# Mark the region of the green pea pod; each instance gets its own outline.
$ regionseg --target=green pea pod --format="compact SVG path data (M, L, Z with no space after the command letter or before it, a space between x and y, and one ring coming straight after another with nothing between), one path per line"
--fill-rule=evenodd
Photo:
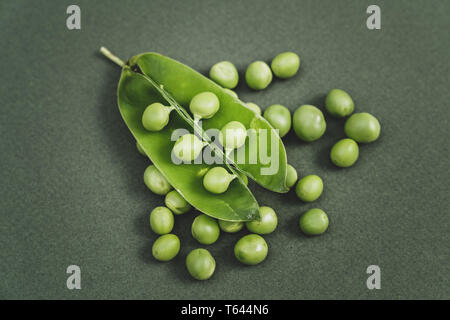
M136 72L126 65L119 63L123 68L118 88L118 105L122 116L129 129L144 151L169 182L189 203L200 211L215 218L231 221L247 221L257 219L259 215L259 207L253 195L240 177L233 180L225 194L211 194L203 186L203 176L212 166L204 163L200 164L174 164L171 158L171 151L175 142L171 140L172 133L176 130L182 128L192 132L193 128L183 109L175 107L176 112L171 112L169 124L160 131L152 132L145 130L141 121L143 112L148 105L155 102L166 103L167 98L160 94L162 89L157 86L146 76ZM234 174L233 169L227 166Z
M289 190L286 183L287 169L287 161L285 148L279 136L265 119L248 108L245 104L228 93L221 87L198 72L179 62L157 53L142 53L130 59L128 64L133 68L137 68L165 91L169 97L173 99L175 103L187 109L192 98L200 92L209 91L214 93L219 98L221 106L219 110L212 118L202 120L203 133L209 129L220 129L227 123L231 121L239 121L248 129L254 129L253 139L247 138L245 148L245 154L234 153L232 158L227 158L237 170L241 171L262 186L273 191L283 193ZM264 132L265 139L261 140Z

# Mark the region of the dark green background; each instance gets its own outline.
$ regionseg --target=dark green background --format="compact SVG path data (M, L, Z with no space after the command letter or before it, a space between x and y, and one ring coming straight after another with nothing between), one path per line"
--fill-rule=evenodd
M26 298L265 299L343 298L347 299L450 298L448 265L449 251L449 57L450 1L84 1L4 1L0 1L1 84L0 141L1 147L0 298ZM115 95L120 69L97 53L102 44L124 59L145 51L156 51L181 61L204 73L216 62L226 59L234 62L241 71L253 60L269 60L278 53L289 50L298 52L303 61L298 76L286 81L275 80L266 91L252 93L242 81L237 90L242 100L255 102L264 108L273 103L284 104L293 112L300 104L314 104L323 109L325 94L333 87L346 89L355 100L356 110L374 113L382 124L382 136L376 143L361 146L359 162L352 168L340 170L329 163L328 154L333 143L343 136L343 122L329 118L325 137L312 144L301 143L291 132L285 140L289 160L303 175L315 173L323 177L326 188L320 200L312 204L302 204L292 192L286 195L275 194L250 184L260 204L272 206L279 215L279 228L266 238L270 248L267 260L256 268L240 265L233 256L233 244L241 235L223 235L216 244L208 247L218 262L214 277L205 283L192 280L185 269L184 260L188 251L199 246L190 235L190 224L197 213L193 212L177 217L174 232L181 237L182 251L171 263L158 263L151 257L151 246L156 236L149 231L148 216L151 209L163 203L163 198L152 194L142 182L142 174L149 162L136 151L134 142L119 114ZM301 212L316 206L327 211L331 222L327 234L316 238L307 238L300 233L297 223ZM366 28L366 7L375 2L382 9L382 30L372 32ZM70 32L66 27L66 7L73 2L81 6L82 30ZM82 291L66 289L66 269L72 263L82 268ZM382 290L368 290L366 269L370 264L381 266Z

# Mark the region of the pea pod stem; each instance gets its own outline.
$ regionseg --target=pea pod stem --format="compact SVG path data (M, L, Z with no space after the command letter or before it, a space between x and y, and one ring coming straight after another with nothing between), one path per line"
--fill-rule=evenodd
M123 67L125 66L125 62L113 54L106 48L101 46L100 51L102 54L113 62L121 67Z

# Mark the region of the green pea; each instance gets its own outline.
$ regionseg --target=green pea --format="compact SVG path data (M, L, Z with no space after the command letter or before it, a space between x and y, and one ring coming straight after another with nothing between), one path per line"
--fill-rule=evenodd
M159 131L163 129L168 123L169 119L169 115L173 108L165 106L160 103L153 103L148 106L145 110L142 117L142 123L145 129L149 131Z
M145 185L153 192L156 194L160 195L164 195L168 193L172 188L172 187L167 180L157 168L153 165L149 165L144 172L144 177L143 175Z
M203 179L203 184L206 190L212 193L216 194L220 194L226 192L231 182L236 176L229 173L225 168L221 167L215 167L207 171Z
M136 141L136 147L139 153L142 154L142 155L147 157L146 153L145 152L142 147L138 141Z
M264 89L271 83L272 79L272 73L270 68L265 62L261 61L255 61L248 66L245 76L247 84L249 87L255 90L260 90Z
M235 233L239 231L243 228L244 224L245 223L240 222L236 222L230 221L219 220L219 226L222 231L229 233Z
M239 175L242 179L245 185L248 186L248 177L244 174L240 172L238 173Z
M251 102L247 102L245 105L257 114L261 115L261 108L256 104Z
M160 235L167 234L171 232L173 228L174 224L174 218L172 213L167 207L159 206L151 211L150 216L150 226L152 230L156 233Z
M360 143L368 143L377 140L380 134L380 124L378 120L372 115L368 113L355 113L346 121L345 126L345 132L348 137Z
M247 132L245 126L241 123L237 121L232 121L223 126L219 135L219 140L223 147L227 150L232 150L241 147L245 143L247 136Z
M212 66L209 73L210 78L220 85L225 88L232 89L236 87L238 83L239 79L238 72L236 68L231 62L227 61L221 61Z
M198 94L193 97L190 103L189 107L191 112L194 116L194 120L197 121L201 119L208 119L214 116L217 112L219 110L220 104L219 100L215 94L211 92L206 91Z
M173 152L176 157L181 160L185 162L190 162L198 157L203 148L207 143L200 140L196 135L192 134L185 134L178 139L175 144L173 148Z
M284 137L288 133L291 128L291 114L289 110L284 106L277 104L275 104L270 106L266 109L264 113L264 117L274 128L279 130L279 136Z
M297 195L302 201L307 202L313 202L319 198L323 191L323 181L319 176L315 175L309 175L304 177L297 183L296 190Z
M278 55L272 60L271 67L273 72L277 77L282 78L290 78L296 74L300 66L300 57L296 53L290 52L285 52Z
M319 109L314 106L310 105L302 105L294 112L293 119L293 125L296 135L301 139L307 142L315 141L321 137L324 133L326 129L326 123L323 114Z
M165 205L170 209L176 214L179 215L187 212L191 209L191 205L186 201L178 191L174 190L172 190L166 195L165 200Z
M194 278L198 280L206 280L210 278L214 273L216 264L215 260L208 250L200 248L199 249L195 249L191 251L188 255L186 259L186 266L190 275Z
M302 232L308 235L319 235L323 233L327 230L329 223L328 217L324 211L318 208L314 208L309 210L301 216L299 223Z
M255 234L250 234L243 237L235 244L234 251L235 257L241 262L248 265L255 265L261 262L266 258L268 251L268 247L266 242L262 236Z
M342 90L338 89L332 89L327 95L325 103L327 111L332 115L336 117L345 117L351 114L354 110L354 103L352 99L348 93Z
M277 217L275 212L272 208L268 207L260 207L259 214L260 212L260 220L255 220L246 222L246 226L249 231L255 233L262 235L272 233L276 229L277 225Z
M287 174L286 183L289 188L290 188L295 185L296 182L298 178L298 175L296 170L292 165L288 164L287 167Z
M359 148L357 144L354 140L346 138L339 141L333 146L330 153L330 157L332 161L336 166L343 167L349 167L353 165L357 161L359 154Z
M152 249L152 253L155 258L160 261L170 261L179 253L180 249L180 240L176 235L172 234L166 234L159 237L154 243Z
M231 95L235 98L238 99L238 94L234 91L226 88L222 89L227 93Z
M201 214L195 218L191 228L192 235L199 243L207 245L211 244L217 241L220 234L220 230L218 224L215 219L203 214Z

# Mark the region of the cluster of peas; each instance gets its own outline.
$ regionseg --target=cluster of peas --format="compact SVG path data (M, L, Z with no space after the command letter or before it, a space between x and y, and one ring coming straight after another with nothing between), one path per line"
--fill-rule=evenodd
M180 249L180 241L176 235L171 234L174 222L173 214L184 214L192 208L179 192L173 190L170 184L155 166L151 165L144 171L144 181L148 188L157 194L165 195L165 207L157 207L150 213L150 225L152 230L161 236L155 241L152 250L153 256L159 261L169 261L177 255ZM317 107L310 105L302 105L293 114L284 106L275 103L265 110L263 116L278 132L280 137L284 137L293 127L296 134L302 141L311 142L322 137L326 129L326 124L323 114ZM380 124L375 117L367 113L355 113L346 120L345 132L348 137L337 142L332 148L330 154L331 161L338 167L351 167L359 157L359 148L357 143L367 143L375 141L380 136ZM234 250L236 258L243 263L250 265L258 264L266 258L268 250L267 242L260 236L274 232L277 225L277 215L271 207L260 207L260 220L245 223L248 230L253 233L245 236L236 243ZM264 61L257 61L250 64L246 71L245 78L248 86L255 90L265 89L272 81L272 71L277 77L285 79L294 76L300 67L300 57L291 51L280 54L273 59L270 68ZM206 215L202 214L195 218L191 228L192 236L201 244L208 245L217 241L221 230L230 233L239 232L245 225L241 222L218 221ZM299 179L296 169L288 164L287 173L287 185L290 189L297 183L295 190L298 197L305 202L312 202L318 199L323 191L323 181L318 175L309 175ZM205 280L211 277L215 269L215 260L207 249L194 249L186 257L186 265L189 272L195 279ZM220 107L219 99L213 92L202 92L193 97L189 106L195 122L213 117ZM231 90L237 86L239 79L237 68L230 61L223 61L214 65L210 70L210 78L219 84L237 99L237 94ZM335 117L347 117L354 112L354 102L348 93L339 89L333 89L327 95L325 105L329 114ZM173 107L155 103L147 107L142 116L142 124L148 131L159 131L167 125ZM327 230L329 221L325 211L314 207L302 215L299 222L301 230L308 235L320 235ZM226 153L243 145L247 135L245 126L237 121L231 121L221 129L219 139ZM182 161L192 161L198 156L206 143L193 134L185 134L177 140L172 151ZM235 176L222 167L214 167L205 174L203 181L204 188L213 194L225 193ZM249 101L246 106L257 114L261 116L261 107ZM138 150L145 155L141 147L137 144ZM247 184L247 176L241 176Z

